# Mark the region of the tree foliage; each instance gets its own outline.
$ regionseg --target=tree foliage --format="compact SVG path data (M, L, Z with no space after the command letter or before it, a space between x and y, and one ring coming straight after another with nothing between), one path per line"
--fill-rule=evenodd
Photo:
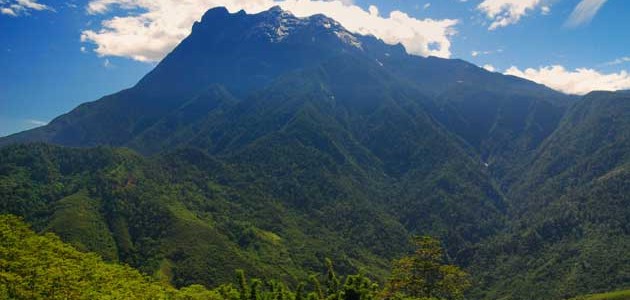
M379 299L392 292L392 286L404 286L405 296L416 296L413 291L427 291L426 286L413 287L413 284L423 284L418 280L401 284L396 275L393 276L386 292L382 291L377 284L362 273L346 276L338 276L330 259L325 260L326 271L322 274L313 274L308 282L299 283L294 291L283 281L248 278L244 270L237 270L234 282L218 286L211 290L201 285L196 284L177 289L154 278L143 275L130 267L103 261L97 254L80 252L73 247L64 243L54 234L37 235L20 218L9 215L0 215L0 299L133 299L218 300L222 299L233 300L368 300ZM450 297L466 288L467 281L457 281L466 275L454 266L439 265L440 277L432 293L438 297L446 295L445 299L461 299ZM431 253L428 257L420 255L415 257L418 264L433 266L434 262ZM402 274L400 262L409 260L405 258L398 261L394 269L394 274ZM426 248L416 253L429 253L442 250ZM401 288L396 294L404 293Z
M398 298L459 300L464 299L464 293L471 285L469 275L458 267L454 265L449 265L444 263L444 254L439 240L426 236L413 238L416 248L413 254L404 257L394 262L392 273L386 287L384 294L386 298L393 299L400 299Z

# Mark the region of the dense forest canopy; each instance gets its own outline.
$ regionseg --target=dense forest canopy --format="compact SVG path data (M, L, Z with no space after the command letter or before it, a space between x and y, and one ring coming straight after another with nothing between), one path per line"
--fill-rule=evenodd
M106 262L96 254L77 251L74 247L63 242L53 234L36 235L20 218L9 215L0 215L0 299L205 299L251 300L338 299L356 300L381 299L435 299L454 300L463 299L463 293L469 286L468 275L455 266L443 264L442 250L438 241L428 237L418 238L417 248L413 254L396 262L393 274L385 290L362 273L346 276L337 276L331 260L326 259L326 272L318 275L311 275L307 282L300 282L294 290L281 281L270 279L248 279L243 270L237 270L233 282L221 285L210 290L198 284L176 289L168 283L146 276L127 266Z

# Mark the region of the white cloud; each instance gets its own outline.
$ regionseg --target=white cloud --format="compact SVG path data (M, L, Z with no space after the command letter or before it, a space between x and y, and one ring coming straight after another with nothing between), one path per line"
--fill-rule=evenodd
M113 66L110 61L109 59L105 59L103 62L103 67L108 68L112 68Z
M543 15L547 15L550 14L551 10L550 6L549 6L546 5L541 7L541 12Z
M565 24L568 27L577 27L584 24L590 23L590 22L601 8L608 0L582 0L576 7Z
M490 72L495 72L496 70L496 69L493 65L489 64L486 64L482 67L486 70Z
M493 30L515 24L519 22L523 16L526 16L529 11L532 11L540 7L543 14L547 14L551 11L549 5L544 5L543 0L485 0L477 6L477 9L485 14L487 18L492 20L488 30Z
M481 55L488 55L493 53L490 51L480 51L475 50L471 51L471 53L472 58L473 57L477 57Z
M41 11L45 10L54 11L51 7L37 2L37 0L0 0L0 14L8 15L15 17L22 15L28 15L32 11Z
M616 59L612 61L605 63L604 65L610 66L615 65L617 65L630 62L630 57L623 57Z
M111 11L113 7L121 8L115 12L121 14L103 21L100 28L95 30L86 30L82 32L82 41L96 44L96 53L102 56L119 56L147 62L160 60L190 33L192 24L200 18L206 10L224 5L231 13L243 9L249 13L257 13L278 5L299 17L305 17L320 13L325 14L341 23L349 31L361 34L371 34L390 44L402 43L409 53L426 56L450 57L451 36L455 34L454 27L459 21L448 19L441 20L425 19L416 19L400 11L393 11L387 16L381 16L376 6L372 6L367 11L347 1L289 0L276 1L272 0L92 0L87 7L88 12L92 14L100 14Z
M476 50L471 51L471 55L472 57L476 57L484 55L491 55L497 53L502 53L503 51L503 49L499 49L492 51L488 50L484 51Z
M44 126L48 124L48 122L32 119L28 119L30 120L26 120L27 123L31 125L38 126Z
M621 71L617 73L604 74L593 69L583 68L579 68L572 71L565 68L559 65L541 67L537 69L529 68L522 71L514 66L506 70L505 74L521 77L547 86L553 89L569 94L583 95L596 90L612 91L630 89L630 74L626 71Z
M37 0L16 0L17 4L25 8L26 8L39 11L44 10L51 9L47 6L42 4L37 3Z
M17 15L13 9L5 7L1 7L3 8L0 8L0 13L7 15L14 16L14 17L17 16Z

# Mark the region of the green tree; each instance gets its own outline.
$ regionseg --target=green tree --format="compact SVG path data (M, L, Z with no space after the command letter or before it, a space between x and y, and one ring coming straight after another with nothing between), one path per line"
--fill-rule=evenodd
M379 289L378 284L374 283L362 273L358 273L360 274L347 276L343 287L341 299L346 300L371 300L376 298L377 293Z
M317 299L324 299L324 293L322 289L320 281L318 280L316 275L311 275L309 278L311 281L313 285L314 289L313 294L316 298ZM313 296L309 294L309 298L312 298Z
M302 281L297 287L297 288L295 292L294 300L302 300L304 299L303 296L305 285Z
M244 300L248 299L249 295L249 286L245 274L244 270L240 269L236 271L237 281L239 287L240 297L241 300Z
M417 249L410 255L402 258L394 262L391 276L383 293L384 297L388 299L401 298L458 300L463 299L464 293L471 286L469 275L458 267L454 265L449 265L444 263L444 254L439 241L428 236L414 238L414 243Z
M327 292L329 297L333 296L333 298L338 291L340 286L340 281L335 272L334 269L332 261L330 259L326 258L325 262L327 270L326 278L326 282Z

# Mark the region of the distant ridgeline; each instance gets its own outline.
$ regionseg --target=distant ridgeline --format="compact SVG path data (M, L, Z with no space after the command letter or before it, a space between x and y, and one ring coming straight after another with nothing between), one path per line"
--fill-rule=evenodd
M3 295L21 298L54 297L45 292L68 286L57 298L88 298L105 288L91 281L106 277L123 298L133 298L139 290L155 291L155 298L233 297L242 299L244 288L224 286L234 281L234 270L242 269L255 278L276 279L275 283L250 282L274 297L314 297L320 299L339 293L350 295L343 280L333 292L319 292L308 278L325 270L328 257L340 274L364 274L351 281L363 285L360 297L405 297L414 294L409 290L399 295L370 290L371 281L385 286L401 267L391 262L414 251L411 236L435 235L446 249L442 259L471 273L472 287L466 295L473 299L564 299L630 287L630 147L630 93L594 92L583 97L564 95L530 81L490 72L464 61L407 55L401 45L388 45L373 37L353 34L322 14L300 19L278 8L258 14L229 13L224 9L209 10L188 37L134 87L80 106L53 121L49 125L0 139L0 213L20 216L37 232L53 232L61 239L35 235L13 217L3 217L1 226L13 226L27 237L2 242L7 252L0 252L0 264L11 264L13 271L0 270ZM68 255L88 266L80 270L59 263L59 270L32 262L31 257L57 255ZM69 285L65 268L87 279ZM48 252L30 250L27 241L52 247ZM455 299L462 294L433 295L440 299ZM298 292L301 282L310 282L304 293ZM102 268L104 276L90 272ZM460 287L468 284L441 282Z

